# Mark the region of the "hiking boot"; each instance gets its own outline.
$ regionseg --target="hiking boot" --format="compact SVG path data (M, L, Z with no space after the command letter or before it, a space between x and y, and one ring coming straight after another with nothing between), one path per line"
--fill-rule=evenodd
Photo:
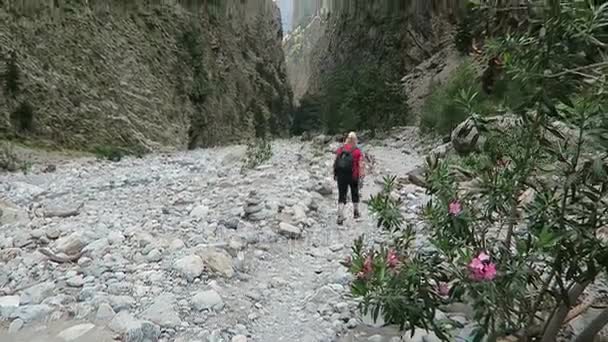
M344 218L342 217L338 217L337 221L337 225L342 226L344 222Z
M354 219L358 219L360 218L360 214L358 210L354 210Z

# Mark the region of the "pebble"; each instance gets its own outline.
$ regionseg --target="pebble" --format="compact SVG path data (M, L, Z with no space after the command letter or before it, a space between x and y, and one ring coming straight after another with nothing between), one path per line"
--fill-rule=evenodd
M199 292L192 297L192 304L193 308L199 311L206 310L221 310L224 306L223 300L219 294L214 290L203 291Z

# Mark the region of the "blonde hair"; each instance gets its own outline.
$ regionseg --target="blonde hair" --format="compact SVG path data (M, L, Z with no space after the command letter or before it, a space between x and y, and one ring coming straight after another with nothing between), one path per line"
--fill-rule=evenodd
M345 141L346 144L351 144L353 145L357 143L357 137L355 132L349 132Z

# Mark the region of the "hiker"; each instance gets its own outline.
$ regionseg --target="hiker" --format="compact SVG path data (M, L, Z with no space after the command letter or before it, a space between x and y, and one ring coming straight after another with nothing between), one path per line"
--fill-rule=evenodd
M359 205L359 191L363 184L364 170L363 154L357 146L357 137L355 132L350 132L345 139L344 145L337 149L336 154L336 158L334 162L334 178L337 182L339 195L338 212L338 216L337 221L338 225L342 225L344 221L344 215L343 211L347 201L347 193L350 188L354 211L353 214L355 219L360 218Z

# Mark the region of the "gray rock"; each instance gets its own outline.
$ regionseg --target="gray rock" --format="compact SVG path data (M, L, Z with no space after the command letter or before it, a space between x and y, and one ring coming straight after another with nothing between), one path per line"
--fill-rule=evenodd
M163 256L160 250L158 249L152 249L146 256L145 258L148 262L153 263L158 262L162 260Z
M225 306L221 297L216 291L212 290L208 290L206 291L202 291L197 293L192 299L192 304L193 308L199 311L206 310L220 310Z
M95 328L95 325L90 323L84 323L86 324L81 324L73 326L62 331L56 336L67 342L76 340L87 334L90 331Z
M124 242L125 238L122 232L112 231L109 233L107 238L110 245L119 245Z
M420 187L424 187L426 186L425 175L426 169L424 166L420 166L407 173L408 181L411 183Z
M455 150L459 153L465 154L472 152L476 150L478 146L479 133L476 127L475 122L471 119L467 119L461 123L452 131L451 138L451 142Z
M71 287L80 287L84 286L85 282L82 276L81 275L77 275L66 280L66 284Z
M248 340L246 336L242 335L235 335L231 340L231 342L247 342Z
M180 239L173 239L169 245L169 248L174 251L176 251L180 250L185 247L185 246L184 242Z
M172 328L181 324L181 319L175 309L175 297L171 294L163 294L156 298L151 306L146 309L141 315L142 318L148 320L161 326L162 327L168 327Z
M8 331L9 334L14 334L21 330L25 324L23 320L18 318L18 319L13 320L9 326Z
M474 310L473 309L470 305L463 303L457 302L455 302L441 307L441 311L445 312L446 313L456 313L466 317L466 318L470 319L472 318L474 314Z
M0 297L0 311L1 309L10 308L15 308L19 306L20 304L20 297L18 296L4 296Z
M108 322L112 320L116 314L116 313L111 306L107 303L101 303L98 308L95 317L96 320L103 322Z
M31 236L25 232L19 231L13 236L13 246L16 248L22 248L32 243Z
M190 216L197 219L204 219L208 216L209 212L209 207L208 207L204 205L198 205L193 208L190 213Z
M21 306L12 311L9 317L13 319L18 318L22 320L26 323L34 322L39 321L43 321L47 319L53 310L50 306L43 304L36 304L30 305Z
M288 223L282 222L279 225L279 233L282 235L292 239L296 239L301 237L302 235L301 229Z
M114 311L119 312L123 310L128 310L132 308L135 304L136 302L134 298L129 296L117 295L111 295L106 298L106 299L111 306Z
M43 283L35 285L23 291L23 292L20 298L21 304L39 304L45 299L52 296L55 290L55 283L51 281L48 281Z
M196 246L196 253L202 260L204 264L208 266L208 268L214 272L219 274L225 277L230 278L234 276L234 267L233 263L232 258L225 250L216 248L212 248L204 246Z
M76 302L76 298L72 296L63 294L58 295L46 298L42 303L48 305L57 307L64 306L71 304Z
M384 340L383 336L379 335L375 335L368 337L367 341L372 342L383 342Z
M196 255L190 255L182 258L176 261L173 268L189 281L193 280L201 275L204 269L205 265L202 258Z
M46 237L52 240L59 238L60 234L60 230L55 227L50 227L45 230Z
M134 318L127 312L123 311L116 315L108 326L113 331L122 335L122 342L154 342L158 341L160 334L160 327L149 321L138 320Z
M85 247L86 247L89 242L87 238L83 234L79 232L75 232L65 237L63 237L56 241L55 248L58 252L64 253L69 255L73 255L78 253Z

